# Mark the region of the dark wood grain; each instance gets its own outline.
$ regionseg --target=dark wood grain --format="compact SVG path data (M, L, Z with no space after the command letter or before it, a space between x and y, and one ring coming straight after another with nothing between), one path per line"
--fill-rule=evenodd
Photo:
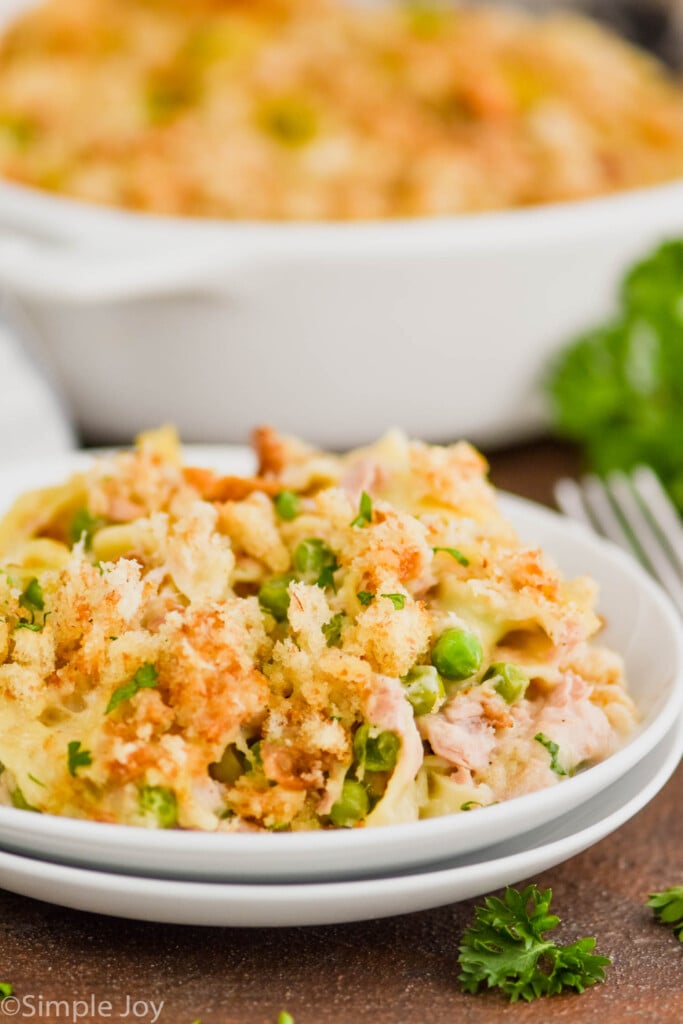
M561 935L566 942L586 934L597 935L600 950L615 959L606 982L581 996L559 997L529 1005L510 1006L494 992L470 997L459 992L457 960L458 939L471 917L474 901L389 919L341 926L276 930L206 929L145 924L74 912L0 892L0 978L13 981L18 996L58 1000L110 999L114 1007L110 1017L88 1016L88 1024L121 1018L126 998L165 1003L158 1024L275 1024L279 1010L288 1009L297 1024L459 1024L563 1022L567 1024L679 1024L683 1019L683 948L668 929L656 924L644 904L648 892L683 880L683 767L647 809L620 830L585 853L532 880L554 891L554 907L562 918ZM553 478L577 468L573 450L548 443L527 446L492 458L492 475L498 485L550 503ZM67 1020L63 1007L54 1007L33 1020Z

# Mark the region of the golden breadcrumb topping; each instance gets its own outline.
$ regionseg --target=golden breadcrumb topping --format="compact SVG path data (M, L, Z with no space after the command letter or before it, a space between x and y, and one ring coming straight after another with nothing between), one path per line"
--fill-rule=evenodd
M552 13L542 17L498 7L447 9L430 0L365 6L330 0L49 0L11 23L0 42L0 174L14 181L88 201L165 214L240 219L333 220L423 216L506 208L598 195L683 177L683 89L661 65L597 25L575 15Z
M566 580L543 552L524 546L499 512L483 458L465 442L441 448L410 441L397 431L365 449L334 457L262 427L254 437L259 466L253 477L222 476L210 468L183 465L175 433L168 428L141 436L135 449L100 459L64 484L22 496L0 523L0 800L20 808L109 822L203 830L306 829L376 825L468 810L547 786L608 756L635 725L619 656L589 642L600 626L589 579Z

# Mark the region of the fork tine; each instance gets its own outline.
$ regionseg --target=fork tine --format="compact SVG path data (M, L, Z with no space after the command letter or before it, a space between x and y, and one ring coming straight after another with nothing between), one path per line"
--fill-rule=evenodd
M586 510L580 486L577 482L569 478L560 478L554 486L554 495L558 506L563 513L573 519L580 522L594 530L595 526Z
M613 501L628 530L633 534L644 553L654 575L668 592L678 607L683 613L683 582L660 530L656 528L652 520L652 511L648 514L638 498L635 490L625 473L614 472L607 479L607 485Z
M604 481L593 475L585 476L580 483L567 479L559 480L555 488L555 496L559 507L569 516L582 522L632 553L667 591L683 615L683 526L676 511L657 476L649 467L638 467L632 478L623 473L614 472Z
M580 483L568 478L564 478L558 481L554 490L556 500L559 507L565 514L589 527L592 531L601 534L629 551L651 572L652 569L642 549L635 544L633 536L626 531L615 512L602 481L594 475L587 475L582 478Z
M598 528L606 537L623 548L632 551L641 563L651 572L652 568L649 562L646 553L637 541L632 531L627 530L622 520L617 514L609 493L603 481L595 475L588 475L583 482L583 489L589 509Z
M643 465L636 468L632 476L632 482L637 495L641 501L654 524L661 534L678 566L679 572L683 575L683 525L676 509L665 491L659 478L651 468Z

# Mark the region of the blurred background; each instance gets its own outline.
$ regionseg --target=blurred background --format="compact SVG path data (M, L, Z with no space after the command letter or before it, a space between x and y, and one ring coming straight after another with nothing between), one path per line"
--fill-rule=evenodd
M551 69L555 45L563 75L535 79L531 43L519 43L512 101L501 85L486 43L440 50L442 4L410 2L413 37L400 45L385 25L354 37L320 21L318 0L271 0L251 6L239 0L204 0L188 9L171 0L52 0L48 7L25 0L3 0L0 14L0 284L3 304L0 356L9 394L0 446L6 459L63 450L73 445L127 442L141 429L171 420L190 441L241 441L263 419L334 449L361 443L395 424L432 441L468 436L489 451L553 433L579 443L587 461L601 471L646 460L657 467L683 506L683 249L683 3L676 0L524 0L514 5L540 18L561 9L587 16L663 63L661 67L582 28L537 47L539 65ZM285 49L293 10L300 44L310 15L312 44L345 61L343 111L318 108L330 89L319 66ZM144 118L109 72L148 59L155 75ZM525 177L520 152L538 159L534 191L492 201L477 190L488 172L496 185ZM391 146L402 147L404 168L384 209L372 189L392 160ZM425 135L391 106L411 91L432 119ZM353 66L352 38L382 57L384 78ZM237 66L258 92L259 108L247 125L235 79ZM223 204L193 193L200 164ZM252 206L230 214L231 195L251 181ZM329 170L345 162L354 169L355 192ZM87 179L66 165L66 154L90 161ZM457 91L434 98L457 63ZM493 14L487 31L493 40L511 30ZM119 182L135 159L138 193ZM256 154L246 131L270 135ZM177 24L186 16L191 27L179 50ZM97 133L100 119L119 133L107 140ZM263 24L252 13L268 18L272 40L262 45ZM201 91L185 71L201 65ZM605 177L592 189L584 183L595 170ZM122 29L122 11L131 12L131 36ZM468 164L468 146L479 149L479 164ZM379 82L378 92L363 94L367 81ZM448 188L465 197L449 206Z

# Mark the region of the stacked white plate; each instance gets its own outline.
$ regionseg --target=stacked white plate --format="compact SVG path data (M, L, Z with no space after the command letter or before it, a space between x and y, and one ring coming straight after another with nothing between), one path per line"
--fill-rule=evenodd
M649 802L673 774L683 751L683 626L667 598L631 558L572 522L521 499L503 495L504 510L524 539L549 551L568 575L591 574L600 584L599 609L607 624L600 640L623 655L630 689L641 715L640 725L624 746L601 764L543 791L470 812L403 825L327 832L211 834L149 830L66 819L0 807L0 887L69 907L126 917L187 924L254 926L319 924L373 918L423 909L479 895L537 874L584 850L618 828ZM85 462L82 455L22 466L0 476L1 504L6 505L25 488L55 482ZM248 458L242 449L199 449L186 453L195 462L233 472L249 471Z

